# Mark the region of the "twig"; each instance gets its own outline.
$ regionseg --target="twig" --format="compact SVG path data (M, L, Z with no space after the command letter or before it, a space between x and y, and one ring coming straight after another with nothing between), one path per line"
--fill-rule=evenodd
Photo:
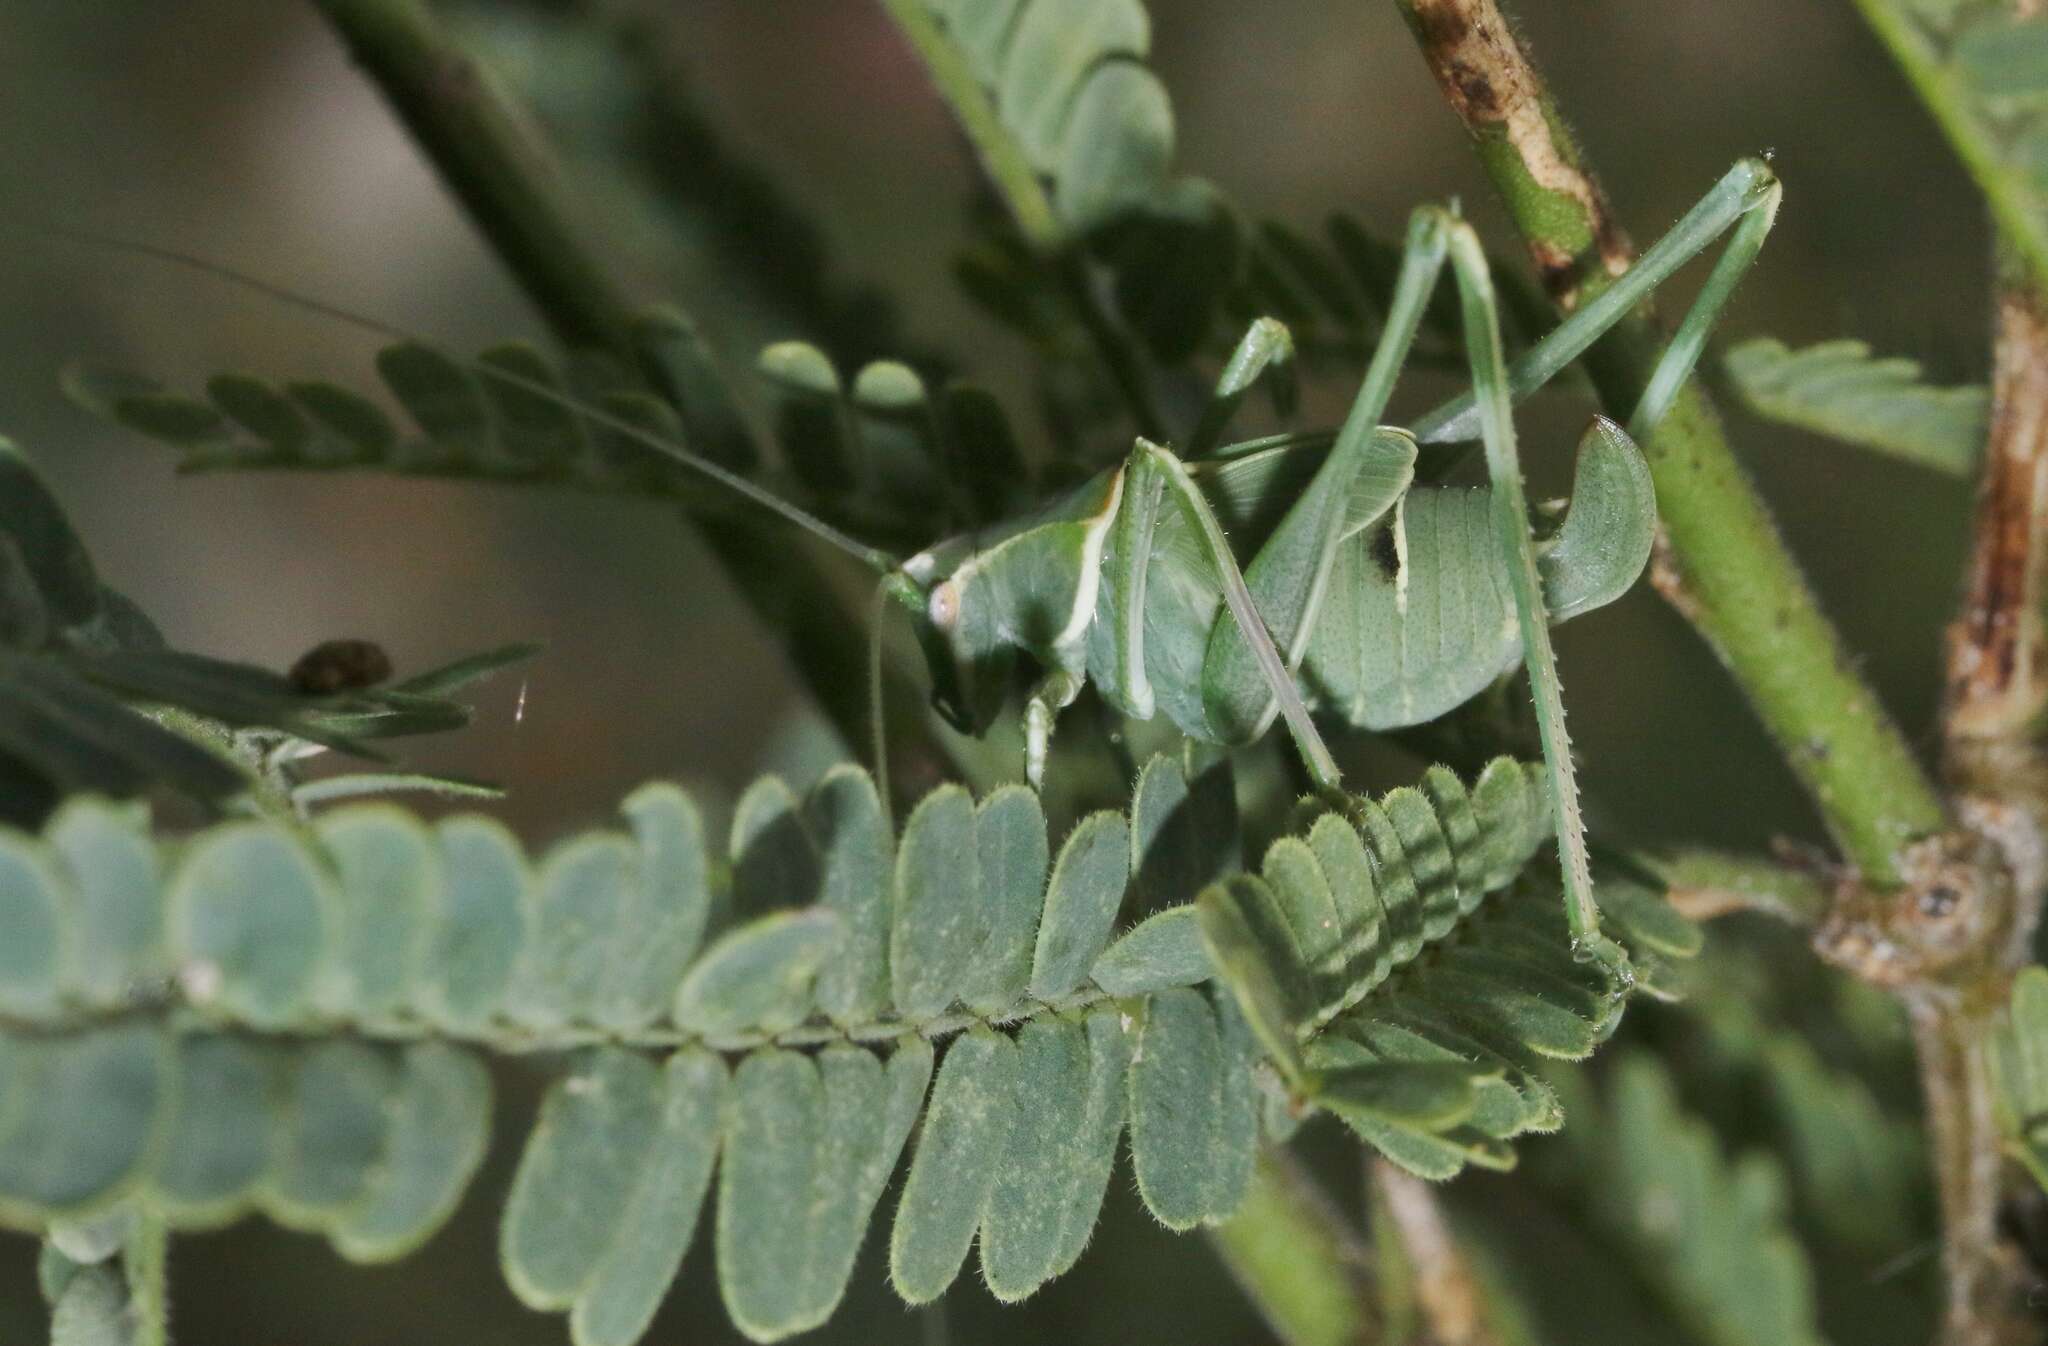
M2014 286L1999 293L1996 326L1993 408L1962 608L1947 632L1947 690L1944 718L1946 769L1958 791L2048 801L2034 732L2048 701L2048 643L2041 614L2044 562L2048 562L2048 315L2028 287Z
M1383 1158L1372 1161L1371 1178L1380 1198L1375 1207L1389 1219L1412 1271L1417 1302L1434 1346L1498 1346L1500 1339L1487 1320L1484 1293L1449 1228L1435 1194L1428 1184Z
M2017 1250L2001 1238L1997 1217L2007 1178L1985 1061L1995 1013L2005 1002L2012 974L2030 958L2048 872L2048 770L2035 737L2048 695L2048 660L2040 609L2044 565L2048 567L2048 322L2039 293L2009 264L2012 281L1998 294L1992 410L1963 604L1947 633L1947 694L1944 709L1944 768L1982 855L1974 887L1943 889L1965 898L1960 914L1974 916L1957 974L1901 990L1914 1024L1943 1220L1943 1264L1948 1293L1944 1346L2032 1340L2025 1303L2030 1279Z
M1942 805L1901 735L1858 674L1778 535L1767 511L1730 452L1715 412L1700 389L1688 384L1644 449L1651 465L1682 611L1719 652L1816 802L1843 853L1871 882L1896 882L1895 855L1907 842L1945 827ZM1446 97L1465 122L1555 301L1570 307L1604 288L1633 253L1534 70L1494 0L1398 0ZM1588 371L1611 414L1629 415L1661 350L1662 340L1650 316L1638 315L1621 323L1585 357Z
M1372 1291L1372 1262L1370 1250L1292 1154L1273 1148L1261 1154L1246 1201L1229 1221L1208 1231L1212 1247L1259 1310L1275 1336L1287 1346L1358 1346L1382 1339L1380 1316Z
M316 0L319 6L561 338L571 346L595 346L637 365L627 302L602 265L532 127L419 0ZM708 520L699 525L729 576L757 614L780 637L791 662L822 710L849 744L863 743L868 721L862 596L833 581L807 549L764 534L752 521ZM889 685L891 777L911 798L946 775L949 754L919 698L894 681Z
M2028 1302L2033 1278L2019 1250L2001 1236L1998 1215L2004 1188L2000 1127L1993 1113L1993 1090L1986 1073L1991 1021L1987 1006L1916 989L1906 995L1919 1063L1942 1218L1942 1259L1946 1296L1939 1346L2019 1346L2040 1341L2039 1327Z

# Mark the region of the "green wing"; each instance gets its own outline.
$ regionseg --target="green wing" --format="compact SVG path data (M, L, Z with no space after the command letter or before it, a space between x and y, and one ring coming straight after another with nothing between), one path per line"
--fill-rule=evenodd
M1339 555L1327 605L1313 632L1303 672L1321 704L1360 728L1383 729L1422 723L1453 710L1512 667L1521 656L1513 596L1494 532L1488 521L1489 489L1414 489L1387 520L1352 537ZM1619 427L1599 420L1580 443L1572 511L1538 560L1554 622L1609 603L1629 588L1647 562L1656 524L1654 490L1642 455Z

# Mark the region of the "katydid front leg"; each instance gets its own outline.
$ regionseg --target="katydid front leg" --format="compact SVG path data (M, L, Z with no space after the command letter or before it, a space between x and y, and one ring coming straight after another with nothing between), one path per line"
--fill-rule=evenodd
M1125 468L1124 501L1171 496L1180 506L1218 580L1230 619L1246 641L1266 692L1278 706L1318 790L1333 792L1340 787L1341 773L1315 727L1291 673L1267 629L1211 506L1178 458L1169 451L1140 438Z
M1377 486L1389 508L1412 482L1413 447L1400 462L1375 453L1375 433L1415 337L1446 253L1446 233L1443 212L1425 208L1412 215L1387 324L1365 379L1330 452L1307 487L1248 566L1244 581L1290 672L1299 665L1327 594L1338 546L1353 515L1353 492L1370 466L1380 468ZM1246 742L1263 734L1281 703L1269 693L1269 681L1242 621L1218 622L1211 634L1202 669L1204 708L1219 742Z
M1074 703L1087 681L1082 674L1063 669L1055 668L1044 675L1033 688L1024 708L1023 723L1026 741L1025 778L1033 790L1042 791L1051 740L1058 713Z

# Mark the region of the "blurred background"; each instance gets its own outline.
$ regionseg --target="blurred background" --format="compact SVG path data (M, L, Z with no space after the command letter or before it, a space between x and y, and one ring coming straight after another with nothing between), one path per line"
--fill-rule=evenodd
M465 349L546 331L310 5L271 0L15 0L0 7L0 425L48 474L111 583L141 602L177 646L280 666L329 635L374 637L405 671L515 638L547 641L542 660L483 689L475 728L413 750L418 765L490 777L511 789L502 812L529 839L595 823L630 786L657 774L726 793L763 768L806 778L839 751L804 704L777 653L667 508L615 500L373 477L172 476L167 455L75 411L57 391L58 368L79 357L148 371L187 388L220 368L368 386L372 339L201 275L48 236L39 223L102 231L214 258ZM1981 380L1986 362L1987 232L1973 193L1846 0L1524 0L1512 8L1636 239L1653 239L1737 157L1770 148L1788 189L1776 232L1722 326L1725 336L1861 337L1950 381ZM668 64L735 153L755 162L820 224L836 280L891 295L900 333L993 387L1022 415L1021 347L951 286L948 261L964 239L972 163L880 7L851 0L676 0L664 6ZM1175 99L1181 169L1212 178L1247 211L1309 229L1340 208L1395 236L1413 203L1455 196L1505 252L1511 241L1392 4L1322 0L1152 0L1155 65ZM1561 649L1575 736L1610 822L1643 837L1759 847L1777 835L1819 841L1813 815L1709 655L1646 591L1563 631ZM1963 484L1737 418L1735 439L1853 650L1919 745L1930 744L1938 634L1955 591L1970 495ZM459 1219L424 1255L392 1269L344 1269L321 1242L252 1227L178 1244L176 1328L185 1343L562 1342L562 1324L518 1308L494 1270L494 1219L511 1153L502 1146ZM999 1309L967 1275L947 1303L952 1342L1260 1341L1261 1331L1199 1238L1176 1239L1149 1223L1118 1172L1106 1221L1081 1266L1020 1309ZM634 285L694 311L736 374L761 342L798 333L683 229L654 233L593 174L590 212ZM847 1307L817 1341L915 1341L930 1328L887 1295L870 1245ZM653 1341L736 1342L718 1305L701 1239ZM0 1344L41 1340L29 1240L0 1236ZM541 56L500 20L531 5L463 7L511 73ZM1528 454L1560 462L1583 411L1535 419ZM532 1106L515 1081L507 1112Z

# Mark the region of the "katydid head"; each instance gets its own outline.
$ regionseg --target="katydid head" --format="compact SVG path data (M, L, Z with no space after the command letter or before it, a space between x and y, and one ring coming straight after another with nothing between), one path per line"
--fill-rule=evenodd
M942 547L917 554L885 581L889 592L910 615L911 623L928 666L933 707L952 728L975 737L987 731L1003 709L1015 670L1015 647L1006 642L977 640L960 589L949 565L942 565Z

